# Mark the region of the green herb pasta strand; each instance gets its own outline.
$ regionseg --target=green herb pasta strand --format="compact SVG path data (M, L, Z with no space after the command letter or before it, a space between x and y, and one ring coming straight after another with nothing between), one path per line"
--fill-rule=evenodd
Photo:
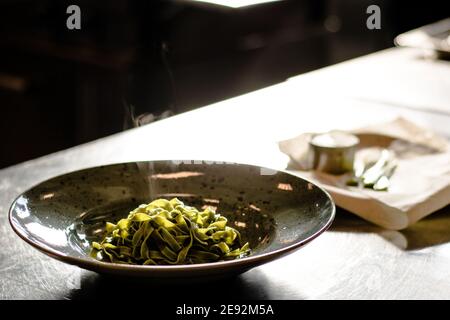
M225 217L218 214L208 208L202 211L186 205L175 197L171 201L164 199L157 199L148 204L143 204L129 213L127 218L119 220L116 224L107 221L105 230L106 234L100 242L93 242L91 254L93 257L115 263L120 263L150 265L165 265L203 263L234 259L246 256L251 252L248 242L241 246L241 236L237 230L227 225L228 221Z

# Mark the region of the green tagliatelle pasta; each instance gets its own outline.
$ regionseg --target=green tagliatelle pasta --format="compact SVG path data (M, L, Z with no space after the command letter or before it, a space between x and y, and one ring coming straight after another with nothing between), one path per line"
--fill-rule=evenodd
M171 200L158 199L148 204L141 205L130 213L127 218L122 219L115 224L106 222L106 233L102 241L92 243L92 256L99 259L117 263L152 265L165 265L201 263L235 259L247 255L250 251L248 242L242 246L239 232L234 228L227 226L227 219L208 208L202 211L186 205L176 198Z

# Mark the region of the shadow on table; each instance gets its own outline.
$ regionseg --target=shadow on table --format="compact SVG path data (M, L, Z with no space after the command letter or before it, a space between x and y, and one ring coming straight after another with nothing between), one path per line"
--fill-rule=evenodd
M77 300L82 299L109 299L113 297L119 297L124 300L144 297L150 301L155 300L176 298L190 302L204 302L209 300L218 301L225 301L237 299L252 299L263 300L271 298L266 290L268 281L265 274L255 269L244 274L213 281L206 281L188 280L183 283L165 282L161 280L157 280L127 277L120 277L98 274L89 272L84 275L81 280L81 288L70 293L68 298ZM251 276L247 275L251 272Z
M377 234L403 250L416 250L450 242L450 205L440 210L412 225L406 229L398 231L388 230L374 225L344 210L338 208L338 213L330 231L343 232L347 232L370 233Z

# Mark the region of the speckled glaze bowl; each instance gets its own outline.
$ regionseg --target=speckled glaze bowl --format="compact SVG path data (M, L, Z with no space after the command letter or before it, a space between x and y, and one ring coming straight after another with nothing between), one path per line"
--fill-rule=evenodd
M237 274L295 251L325 231L332 223L335 213L335 206L329 195L322 189L310 182L285 172L271 170L251 165L217 163L197 161L153 161L117 164L92 168L66 174L43 182L18 197L11 206L9 217L13 230L25 241L44 253L59 260L101 273L162 278L212 277ZM142 203L147 203L158 197L170 198L176 197L188 204L200 208L206 205L217 207L217 212L226 216L232 225L240 231L244 241L249 241L252 251L250 256L230 261L189 265L157 266L136 266L97 261L89 256L91 242L100 239L106 221L114 220L127 216L130 210Z

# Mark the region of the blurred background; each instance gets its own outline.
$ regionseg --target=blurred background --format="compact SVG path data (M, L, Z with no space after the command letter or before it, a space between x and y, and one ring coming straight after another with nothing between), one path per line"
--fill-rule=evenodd
M106 136L143 123L147 123L284 81L292 76L393 46L393 39L398 34L447 17L446 1L435 1L301 0L253 1L255 5L239 7L239 1L150 0L69 1L59 0L0 0L0 168ZM381 7L381 30L367 30L366 25L366 8L373 3ZM81 9L81 30L66 29L67 7L76 3ZM220 4L237 4L232 7Z

